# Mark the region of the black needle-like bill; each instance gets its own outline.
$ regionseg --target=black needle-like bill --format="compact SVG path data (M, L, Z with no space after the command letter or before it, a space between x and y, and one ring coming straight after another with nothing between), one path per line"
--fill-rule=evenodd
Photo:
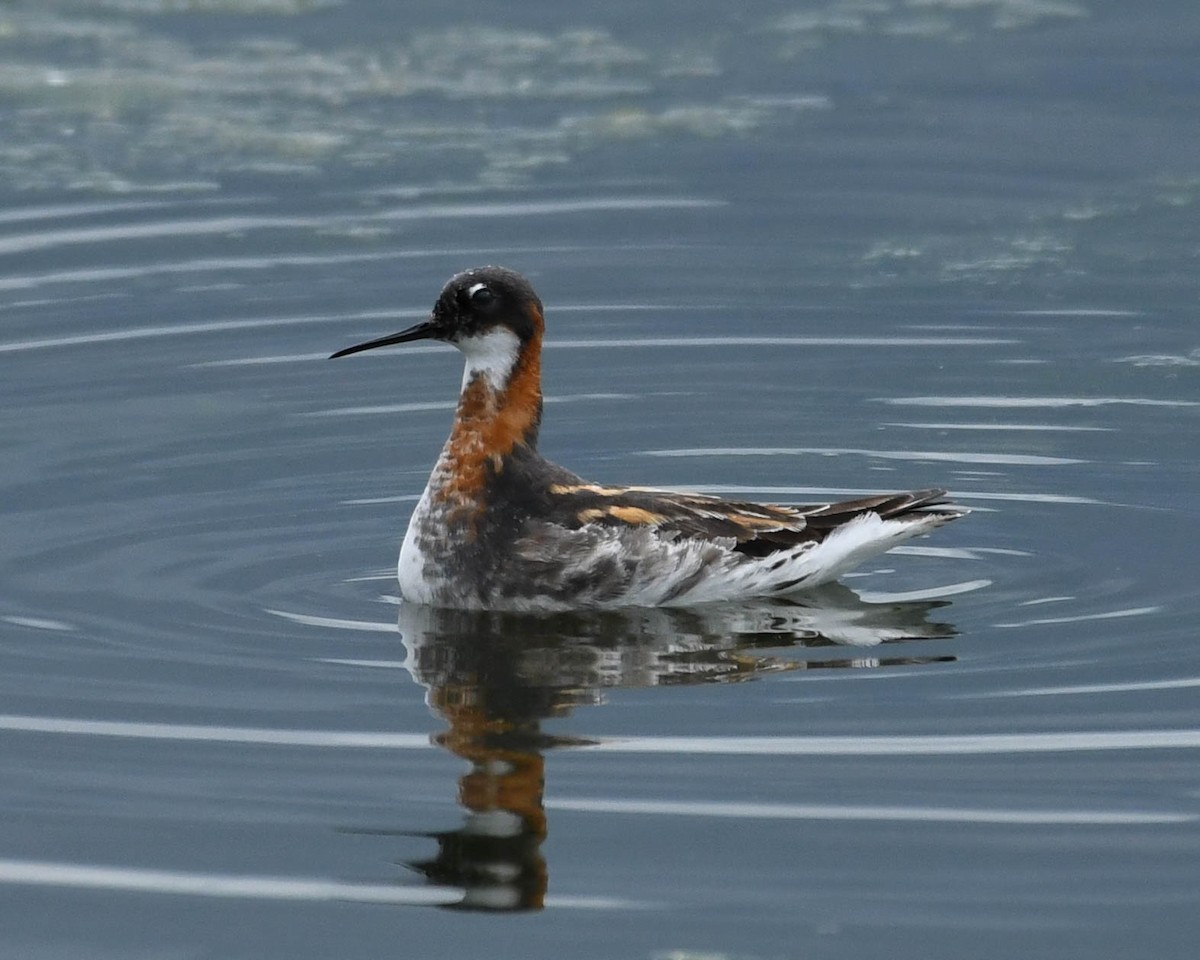
M438 337L439 327L432 316L402 331L342 349L332 354L329 359L333 359L376 348L424 339L434 338Z

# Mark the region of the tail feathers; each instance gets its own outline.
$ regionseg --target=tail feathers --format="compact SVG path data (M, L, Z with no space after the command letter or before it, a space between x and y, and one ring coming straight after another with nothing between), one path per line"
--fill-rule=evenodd
M786 594L832 582L864 561L878 555L911 538L927 533L949 521L965 515L968 511L945 501L943 490L929 490L830 505L830 513L818 515L810 523L829 523L821 540L798 557L798 561L773 587L773 593Z
M876 495L859 499L797 508L804 516L810 528L832 530L865 513L874 513L882 519L901 519L912 516L914 520L923 520L932 516L941 518L941 523L967 515L969 510L950 501L945 490L938 487L914 491Z

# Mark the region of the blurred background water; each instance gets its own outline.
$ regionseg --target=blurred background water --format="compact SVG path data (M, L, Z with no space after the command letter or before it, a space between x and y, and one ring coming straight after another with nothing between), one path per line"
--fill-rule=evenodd
M45 0L0 5L0 957L20 958L697 957L1193 957L1200 928L1200 662L1196 648L1200 213L1200 8L1184 0L844 0L726 4L375 4L358 0ZM393 564L404 524L448 428L460 367L453 350L423 346L326 363L329 351L409 324L456 270L493 261L527 272L548 307L544 452L585 476L800 502L854 492L945 484L975 513L799 603L536 619L423 612L397 606Z

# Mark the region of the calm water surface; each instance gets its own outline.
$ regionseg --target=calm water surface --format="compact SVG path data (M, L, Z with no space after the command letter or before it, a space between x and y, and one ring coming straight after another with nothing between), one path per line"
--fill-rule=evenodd
M18 958L372 958L1193 957L1200 926L1200 808L1196 558L1200 401L1200 137L1194 51L1200 12L1183 0L1141 8L1104 0L699 4L686 15L654 5L520 3L504 16L464 3L388 15L366 2L61 0L0 8L0 660L0 956ZM327 363L332 350L412 323L454 271L492 261L528 272L548 306L544 451L586 476L800 502L862 491L944 484L975 513L867 565L841 585L785 603L537 618L434 612L399 605L393 575L400 534L447 430L460 373L454 351L426 345Z

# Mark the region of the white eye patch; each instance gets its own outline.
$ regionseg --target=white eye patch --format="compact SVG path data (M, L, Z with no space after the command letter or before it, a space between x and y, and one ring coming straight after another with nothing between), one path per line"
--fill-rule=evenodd
M492 289L484 282L480 282L470 286L467 290L467 301L474 307L487 307L495 302L496 297Z

